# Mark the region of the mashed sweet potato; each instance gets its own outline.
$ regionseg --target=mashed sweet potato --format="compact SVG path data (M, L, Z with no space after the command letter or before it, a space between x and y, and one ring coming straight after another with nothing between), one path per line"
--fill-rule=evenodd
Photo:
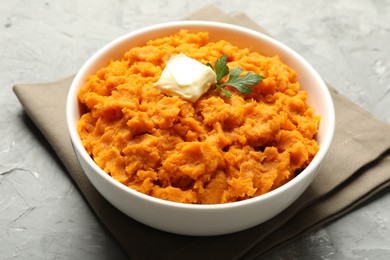
M121 60L115 60L89 77L77 95L85 110L78 124L78 130L84 146L96 163L108 174L130 188L155 197L176 202L199 204L227 203L246 199L266 193L284 184L293 178L308 165L319 149L315 139L320 119L306 103L307 93L301 89L295 71L286 65L277 57L266 57L246 49L240 49L225 41L209 42L208 32L193 33L183 30L173 35L149 41L145 46L133 48L126 52ZM224 54L228 54L228 66L232 68L238 66L247 71L252 71L266 78L254 87L251 94L242 94L233 88L227 87L233 95L230 99L222 95L220 91L212 88L195 103L173 96L165 96L154 86L171 55L182 53L205 64L213 63Z

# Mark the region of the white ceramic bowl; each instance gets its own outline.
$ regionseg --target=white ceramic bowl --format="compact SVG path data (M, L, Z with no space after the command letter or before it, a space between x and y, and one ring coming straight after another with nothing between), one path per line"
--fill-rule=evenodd
M300 55L281 43L269 37L255 31L232 25L220 23L200 21L181 21L155 25L134 31L114 40L95 53L82 67L77 74L72 84L68 95L66 107L66 116L69 133L77 157L88 178L100 193L117 208L135 220L158 229L179 234L192 235L217 235L230 233L247 229L263 222L273 217L285 209L303 193L314 179L331 143L334 134L335 116L333 103L329 92L325 84L317 72ZM211 41L226 40L239 47L247 47L266 56L279 55L283 61L298 72L298 79L302 88L308 92L308 102L314 109L316 114L322 116L317 137L320 149L308 167L290 182L266 194L257 197L242 201L225 204L207 205L193 205L167 201L149 196L128 188L112 178L99 168L87 153L82 144L76 129L77 122L80 117L79 104L77 98L77 92L88 74L92 74L108 64L109 60L118 59L131 47L143 45L148 40L158 38L172 34L184 28L192 32L201 31L209 31Z

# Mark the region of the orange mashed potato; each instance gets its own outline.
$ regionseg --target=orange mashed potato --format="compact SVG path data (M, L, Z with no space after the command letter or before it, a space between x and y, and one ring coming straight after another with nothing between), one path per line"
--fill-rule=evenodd
M92 158L105 172L124 185L148 195L166 200L185 203L200 204L226 203L248 199L268 192L279 187L292 179L308 165L319 149L315 139L320 119L306 103L307 93L300 88L296 72L283 63L278 57L266 57L246 49L241 49L225 41L209 42L209 35L206 31L194 34L183 30L173 35L149 41L146 45L128 50L120 60L111 61L108 66L91 75L79 91L78 98L83 107L84 113L78 123L78 131L84 146ZM229 99L213 87L194 103L184 100L177 96L165 96L154 85L158 80L170 55L182 53L205 64L209 62L214 65L215 61L227 53L229 68L240 67L246 71L252 71L266 78L253 88L253 93L243 94L231 87L226 88L234 95Z

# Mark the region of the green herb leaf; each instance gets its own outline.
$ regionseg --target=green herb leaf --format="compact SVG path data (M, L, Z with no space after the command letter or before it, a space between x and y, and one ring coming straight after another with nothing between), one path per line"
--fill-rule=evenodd
M207 61L206 66L210 67L214 72L214 69L211 63L208 62Z
M230 99L232 95L230 92L223 88L219 88L226 97Z
M216 60L215 66L215 70L217 77L217 83L224 77L229 74L229 68L227 65L227 56L225 53L221 58Z
M248 94L253 91L249 86L255 86L265 78L260 75L253 72L249 72L246 74L240 77L243 71L243 69L239 67L229 70L229 67L227 65L227 56L225 53L221 58L216 60L215 67L215 71L213 68L211 64L207 63L206 65L210 67L214 70L216 74L217 80L215 87L220 90L226 97L231 98L232 94L222 87L229 86L234 87L239 91L244 94ZM219 83L223 78L229 74L230 72L229 78L227 82L221 84Z
M231 86L235 88L244 94L248 94L252 92L253 90L248 86L253 86L258 84L258 83L264 79L264 77L260 75L256 74L252 72L248 72L248 73L240 77L238 77L241 73L243 70L240 68L235 68L231 70L229 80L225 83L220 85L221 87L226 86Z

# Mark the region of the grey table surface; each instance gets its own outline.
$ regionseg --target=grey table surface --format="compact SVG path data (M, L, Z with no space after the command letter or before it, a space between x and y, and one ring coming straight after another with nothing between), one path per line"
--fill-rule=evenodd
M309 61L330 84L343 94L369 111L376 117L385 122L390 122L390 1L383 0L349 1L320 1L300 0L296 1L254 0L250 1L234 0L230 1L214 0L199 1L195 0L134 1L130 0L88 0L84 1L72 0L61 1L41 0L0 0L0 229L0 259L126 259L125 255L110 234L101 226L42 136L25 114L22 107L11 90L15 83L35 83L53 81L74 74L83 63L93 52L112 39L125 33L141 27L162 22L182 19L191 13L208 4L214 4L228 14L244 12L252 19L266 28L271 34L297 51ZM265 259L390 259L390 193L389 190L333 223L311 231L292 242L268 254Z

